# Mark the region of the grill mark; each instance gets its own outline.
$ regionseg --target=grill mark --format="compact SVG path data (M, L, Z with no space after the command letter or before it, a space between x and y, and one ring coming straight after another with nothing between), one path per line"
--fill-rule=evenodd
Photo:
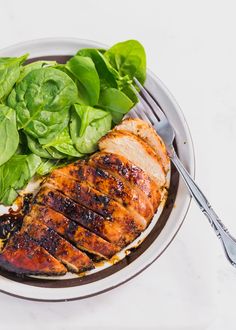
M93 259L95 255L106 259L111 257L120 250L118 247L110 243L94 233L86 229L77 223L67 218L62 214L55 211L47 206L42 206L35 204L32 209L31 216L35 219L42 222L45 225L55 231L60 235L66 239L72 242L76 247L85 251L93 254ZM44 194L47 194L46 190Z
M116 173L132 185L139 188L150 200L153 206L155 211L159 205L161 196L159 192L159 188L157 185L142 169L128 161L125 157L110 153L100 152L91 157L90 160L91 161L98 166L106 170L111 171Z
M80 208L80 214L81 212L81 208L87 210L90 208L90 214L97 214L91 210L96 210L101 214L95 221L91 222L89 217L89 226L85 223L86 217L82 222L72 216L76 213L74 209L67 213L63 209L63 214L73 220L81 223L85 227L112 243L122 247L126 245L136 238L138 234L143 230L146 225L142 223L136 224L136 231L127 231L127 222L132 221L136 221L128 212L117 203L113 201L107 205L107 206L101 203L95 203L93 196L97 199L96 196L103 195L98 192L94 193L95 190L84 185L80 184L82 194L77 194L77 188L78 184L75 180L70 180L64 176L57 176L48 179L45 185L59 189L60 192L64 192L70 200L73 198L74 203L70 202L73 207ZM45 204L45 197L41 192L36 199L40 204L44 200ZM54 202L47 205L62 213L61 209L62 205L57 208ZM85 204L86 208L81 205L81 203ZM110 217L109 220L104 214Z
M53 173L55 175L59 175L76 181L80 183L85 183L90 186L94 189L101 193L98 198L95 198L95 202L102 203L106 203L110 202L108 198L115 201L124 206L128 210L132 213L133 217L140 219L141 217L144 224L152 218L154 214L153 207L147 197L137 189L133 187L128 183L106 170L102 169L91 161L86 162L82 161L78 161L75 163L71 164L64 168L55 170ZM79 171L80 175L77 175Z
M25 217L23 225L21 231L24 232L26 231L28 235L34 239L37 243L45 249L52 255L65 265L70 271L76 272L80 272L94 268L93 264L90 258L59 235L52 229L48 227L41 222L37 220L29 215Z
M105 219L99 215L92 211L75 202L71 199L56 191L50 191L49 193L45 194L41 192L36 196L36 201L44 205L48 205L50 207L54 210L61 213L70 219L78 223L98 235L105 239L108 237L104 237L104 223Z
M66 268L43 248L37 244L38 243L25 232L15 234L11 237L3 251L0 255L0 266L5 269L18 275L34 274L37 275L64 275L66 272Z
M52 185L55 185L57 189L61 191L70 198L88 208L98 213L107 219L109 217L113 224L114 230L116 226L123 228L125 222L130 220L135 221L137 228L141 231L145 229L147 224L145 220L141 216L137 217L127 211L122 205L110 198L106 195L101 193L87 184L82 182L78 182L75 180L59 174L55 175L52 174L47 182ZM130 233L124 233L125 236Z

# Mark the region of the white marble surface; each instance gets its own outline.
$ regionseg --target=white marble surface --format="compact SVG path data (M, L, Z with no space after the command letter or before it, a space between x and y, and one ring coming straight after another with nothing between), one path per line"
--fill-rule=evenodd
M0 0L0 47L4 47L23 40L53 36L76 37L95 40L109 44L131 38L139 39L144 45L147 51L148 65L164 82L175 96L185 114L191 130L195 146L197 165L197 180L224 221L236 235L235 204L235 194L236 174L235 170L236 110L236 38L235 1L148 0L144 1L136 0L70 0L64 1ZM0 294L0 326L1 330L55 329L59 330L82 329L145 329L187 329L234 330L236 283L236 270L227 263L221 247L212 230L196 206L192 204L185 223L174 241L161 258L148 269L130 282L110 292L90 299L66 303L38 303L21 300Z

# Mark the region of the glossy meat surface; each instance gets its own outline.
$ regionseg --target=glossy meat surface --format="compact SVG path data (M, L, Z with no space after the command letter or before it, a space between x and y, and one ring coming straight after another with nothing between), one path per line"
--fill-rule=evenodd
M145 221L140 217L128 211L121 205L107 196L92 188L87 183L80 183L74 180L69 179L62 175L52 175L47 179L46 183L57 189L76 202L90 209L100 215L105 219L104 224L109 226L112 238L109 235L109 240L113 243L117 244L121 240L127 243L131 242L147 225Z
M36 218L31 215L25 217L23 226L22 230L27 232L29 236L33 238L36 242L67 267L70 271L78 273L94 268L93 264L89 257L60 236L53 230L45 225L40 221L36 220Z
M62 174L72 178L79 182L86 182L94 188L100 192L107 195L121 204L125 207L132 212L137 212L141 216L147 221L148 221L153 217L154 213L153 208L150 204L146 196L142 194L134 187L132 188L129 184L124 181L113 175L107 171L96 166L92 166L83 161L78 161L67 166L53 171L53 174Z
M98 141L100 151L85 160L79 160L62 168L58 168L45 178L29 209L28 214L24 217L22 228L10 238L0 255L0 267L9 271L22 275L63 275L68 271L79 273L94 268L94 262L100 258L109 259L139 236L142 231L148 226L162 200L166 187L166 175L170 164L165 147L161 139L149 125L138 119L126 119Z
M57 191L58 190L53 189L51 185L45 185L44 188L49 188L50 192L46 194L39 192L36 198L37 203L47 206L58 212L62 213L66 217L76 222L94 233L99 236L109 241L120 245L124 244L122 237L120 233L120 226L113 226L110 220L81 205L70 198Z
M131 186L137 188L145 194L153 205L154 210L155 212L160 202L161 195L158 186L142 169L131 162L126 158L120 155L115 154L111 153L102 152L98 152L92 156L89 161L96 166L98 166L106 170L111 171L125 180L130 183Z
M30 213L32 217L37 220L42 222L50 228L55 231L66 239L74 243L78 248L88 252L95 255L108 259L112 257L116 253L120 250L118 247L112 244L90 231L81 226L76 222L68 219L62 214L46 206L40 205L35 204L32 208ZM45 196L50 195L50 190L45 189L43 192ZM59 197L60 194L61 193L55 192Z
M17 233L11 238L0 255L0 264L1 268L14 273L22 275L62 275L66 273L66 268L56 259L52 256L43 248L36 243L28 234L24 233L21 234Z

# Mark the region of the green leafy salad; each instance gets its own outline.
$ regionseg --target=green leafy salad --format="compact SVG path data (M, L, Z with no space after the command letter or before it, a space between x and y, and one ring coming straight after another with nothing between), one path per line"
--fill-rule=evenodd
M90 48L80 50L64 64L59 64L54 61L38 61L27 64L27 54L17 58L0 58L0 202L5 205L11 205L17 197L19 192L30 180L35 175L45 175L55 168L66 164L96 151L98 140L110 130L113 126L121 121L123 117L137 102L137 98L132 88L133 77L135 77L143 84L146 76L146 58L143 46L137 40L130 40L116 44L107 50Z

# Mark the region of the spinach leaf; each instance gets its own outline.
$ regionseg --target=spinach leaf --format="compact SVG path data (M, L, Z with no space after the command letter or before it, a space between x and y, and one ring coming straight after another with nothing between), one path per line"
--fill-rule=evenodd
M26 136L23 131L18 131L19 137L19 143L17 149L15 153L15 155L18 154L30 154L31 152L31 151L28 147L27 137Z
M77 86L77 80L73 74L68 70L65 64L58 64L58 63L52 68L54 68L63 72L69 76L74 82Z
M23 66L18 80L17 79L17 83L18 83L30 72L36 69L42 68L43 67L47 67L56 65L58 63L55 61L36 61Z
M86 49L82 49L78 51L77 55L86 57L90 57L94 63L95 66L100 79L100 85L101 89L105 88L110 87L118 88L117 80L119 76L118 72L115 70L103 54L99 52L99 50L91 48L92 49L88 48Z
M128 75L132 80L134 76L143 84L146 78L146 56L145 51L142 45L138 41L134 40L130 40L122 42L116 44L106 51L104 55L109 61L114 68L119 72L122 77Z
M51 131L47 136L38 138L39 143L43 145L48 143L56 137L64 128L68 126L69 121L70 117L68 109L66 109L66 111L63 110L59 112L51 113L50 119L53 121L56 121L56 124L53 125ZM47 115L44 111L41 112L42 120L46 120L45 119Z
M135 105L138 101L138 100L135 94L130 86L132 83L132 79L126 73L123 77L117 70L114 66L112 66L108 59L108 56L103 56L107 53L105 51L101 52L101 50L93 49L81 49L77 54L81 56L85 56L90 57L93 61L96 67L100 80L100 84L101 90L105 89L110 87L115 88L120 90L128 96L133 102Z
M112 119L111 115L107 112L102 110L93 108L89 106L86 106L75 104L72 112L72 116L70 125L70 129L72 140L76 148L79 152L84 154L89 153L96 151L97 147L97 143L100 138L108 132L111 128Z
M78 152L75 148L73 144L70 136L68 127L66 127L55 139L46 145L44 145L44 148L51 147L55 147L53 148L65 155L68 155L72 157L81 157L82 155L82 154Z
M104 54L106 51L106 49L102 48L97 48L98 51L102 54Z
M14 110L4 105L0 105L0 138L1 136L0 143L0 165L1 165L8 161L13 155L16 151L19 143L19 136L16 125L16 115Z
M67 156L59 151L53 147L48 147L44 149L51 155L51 158L56 159L63 159L67 157Z
M29 149L35 154L43 158L52 159L62 159L67 157L68 156L64 153L62 153L55 148L49 145L40 145L37 140L27 135L27 140Z
M132 100L133 104L133 106L138 103L139 100L138 99L136 95L131 86L132 85L123 85L125 86L121 86L120 90L131 100Z
M74 75L77 80L77 83L79 95L79 103L92 106L97 104L99 98L100 86L100 82L99 77L94 64L91 58L87 57L77 56L73 56L66 64L66 68Z
M69 143L63 143L59 145L56 145L54 148L58 151L68 156L73 157L79 158L83 156L84 155L77 151L72 142L71 140ZM66 158L66 157L67 156L63 157Z
M40 165L37 170L37 174L42 176L47 174L51 172L53 170L57 168L62 167L68 164L70 162L67 160L57 160L47 159L43 159Z
M41 162L41 158L33 154L28 155L15 155L4 164L0 168L0 202L6 205L11 205L14 201L18 194L18 190L23 188L34 175Z
M20 75L21 69L21 64L27 59L28 55L29 54L26 54L18 58L12 57L10 57L0 58L0 100L3 100L11 91L13 87Z
M34 154L44 158L53 159L53 156L37 142L37 140L33 138L28 135L27 134L27 139L28 147L33 154L34 152Z
M12 91L8 98L8 105L16 110L17 116L18 128L23 130L34 138L38 138L40 143L44 144L51 140L68 125L69 119L69 109L72 104L76 102L78 95L77 89L72 79L68 75L61 71L50 67L47 67L30 71L23 79Z
M132 108L133 104L133 103L122 91L112 88L108 88L102 91L101 92L99 102L99 106L107 111L111 113L114 123L119 123L122 119L124 115L125 114Z

